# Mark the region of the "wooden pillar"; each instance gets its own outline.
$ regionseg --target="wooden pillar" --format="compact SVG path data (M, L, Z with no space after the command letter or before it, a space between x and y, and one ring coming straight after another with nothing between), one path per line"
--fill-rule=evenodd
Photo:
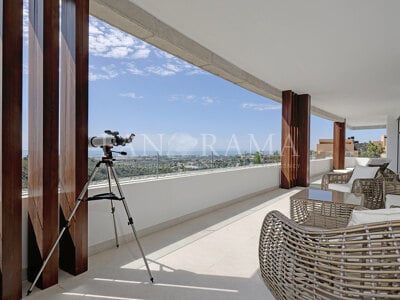
M21 259L21 209L22 147L22 1L8 0L0 0L0 33L1 37L0 52L0 86L1 104L0 108L1 118L1 136L0 151L1 155L0 166L1 173L0 194L1 199L0 210L0 235L1 239L0 250L0 299L21 299L21 270L22 266Z
M282 138L281 161L281 188L291 188L297 185L304 186L309 186L309 146L310 124L310 95L298 95L291 91L284 91L282 94Z
M333 144L333 168L336 169L344 169L345 165L345 131L346 127L345 122L334 122L334 130L333 137L334 135Z
M303 94L298 96L297 115L298 135L299 133L298 146L298 156L299 160L298 164L297 185L304 187L309 187L310 167L310 118L311 100L311 96L307 94Z
M293 117L295 110L295 94L291 91L282 91L282 133L281 140L282 138L281 149L281 188L290 188L295 186L295 174L293 169L295 163L294 159L297 154L297 149L295 148L294 123Z
M89 0L62 0L61 51L61 91L60 152L60 206L60 222L68 217L77 197L82 189L88 178L87 146L88 140L88 34ZM88 220L87 203L85 202L80 205L70 226L60 243L60 267L71 274L77 275L87 270L88 246Z
M29 145L28 168L29 175L28 179L29 193L28 234L28 280L33 281L43 262L50 250L58 235L58 150L59 138L58 133L59 107L59 0L30 0L29 5L29 110ZM58 283L58 252L55 251L36 285L41 288L46 288Z

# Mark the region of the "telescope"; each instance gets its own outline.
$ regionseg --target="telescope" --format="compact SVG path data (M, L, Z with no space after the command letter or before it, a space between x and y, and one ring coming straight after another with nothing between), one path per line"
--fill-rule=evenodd
M70 227L70 223L80 204L81 203L96 200L111 200L111 211L113 218L114 228L116 243L116 247L119 247L118 236L115 217L115 207L112 200L122 201L128 218L128 224L132 230L143 259L151 282L153 283L154 280L145 255L138 238L134 223L124 196L116 173L113 164L114 159L111 153L115 152L126 156L126 152L110 151L115 146L124 146L128 143L131 143L135 136L133 133L125 138L120 136L118 131L105 130L105 133L109 136L101 137L91 137L88 142L90 147L100 147L103 149L104 155L101 160L97 163L90 176L75 202L75 204L70 213L56 240L52 246L39 271L27 292L27 295L29 295L38 281L51 257L65 232ZM101 164L105 164L107 173L109 189L109 193L105 193L94 195L90 197L85 196L87 193L89 185L92 183ZM119 195L119 196L112 191L111 179L114 179Z
M135 136L135 134L131 134L127 137L123 138L125 137L120 136L118 131L105 130L105 133L109 136L96 136L90 137L88 143L90 148L91 147L105 147L120 146L124 146L128 143L131 143L133 139Z

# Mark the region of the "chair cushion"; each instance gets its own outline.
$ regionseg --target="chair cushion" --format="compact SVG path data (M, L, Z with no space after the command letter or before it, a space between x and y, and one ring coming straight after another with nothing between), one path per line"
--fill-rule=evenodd
M376 174L379 169L379 167L370 167L360 166L356 166L354 169L353 173L348 183L348 184L352 185L354 181L355 180L361 178L365 179L370 178L375 178Z
M351 191L352 185L347 183L348 184L338 184L332 183L328 185L328 189L342 192L350 193Z
M391 161L390 159L386 158L370 158L368 162L368 165L371 166L380 166L385 164L389 164Z
M389 221L400 220L400 208L393 208L389 209L385 209L367 210L353 210L349 220L348 226L352 226L357 225L378 222Z
M387 194L386 197L385 208L391 208L391 206L400 206L400 195Z

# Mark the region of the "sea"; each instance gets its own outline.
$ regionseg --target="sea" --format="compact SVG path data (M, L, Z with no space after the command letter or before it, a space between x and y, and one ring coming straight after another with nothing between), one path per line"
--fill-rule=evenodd
M212 156L210 155L218 156L228 156L245 155L250 153L245 151L239 153L235 151L217 150L213 152L209 151L208 152L200 151L189 151L185 152L179 151L169 151L164 153L160 153L156 151L151 151L141 152L137 151L133 153L133 152L126 149L121 149L115 148L116 151L127 151L127 157L153 156L158 156L156 155L165 156ZM101 148L88 148L88 157L98 158L103 156L103 152ZM22 156L23 158L28 156L28 150L22 150ZM267 150L262 154L269 154Z

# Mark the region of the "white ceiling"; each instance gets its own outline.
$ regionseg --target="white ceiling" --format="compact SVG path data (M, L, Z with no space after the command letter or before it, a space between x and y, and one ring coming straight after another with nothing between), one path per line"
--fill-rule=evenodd
M317 108L345 118L349 126L379 126L386 125L386 115L400 115L400 0L250 0L246 1L232 0L129 0L158 19L245 71L280 90L290 89L299 94L306 93L311 95L312 105Z

